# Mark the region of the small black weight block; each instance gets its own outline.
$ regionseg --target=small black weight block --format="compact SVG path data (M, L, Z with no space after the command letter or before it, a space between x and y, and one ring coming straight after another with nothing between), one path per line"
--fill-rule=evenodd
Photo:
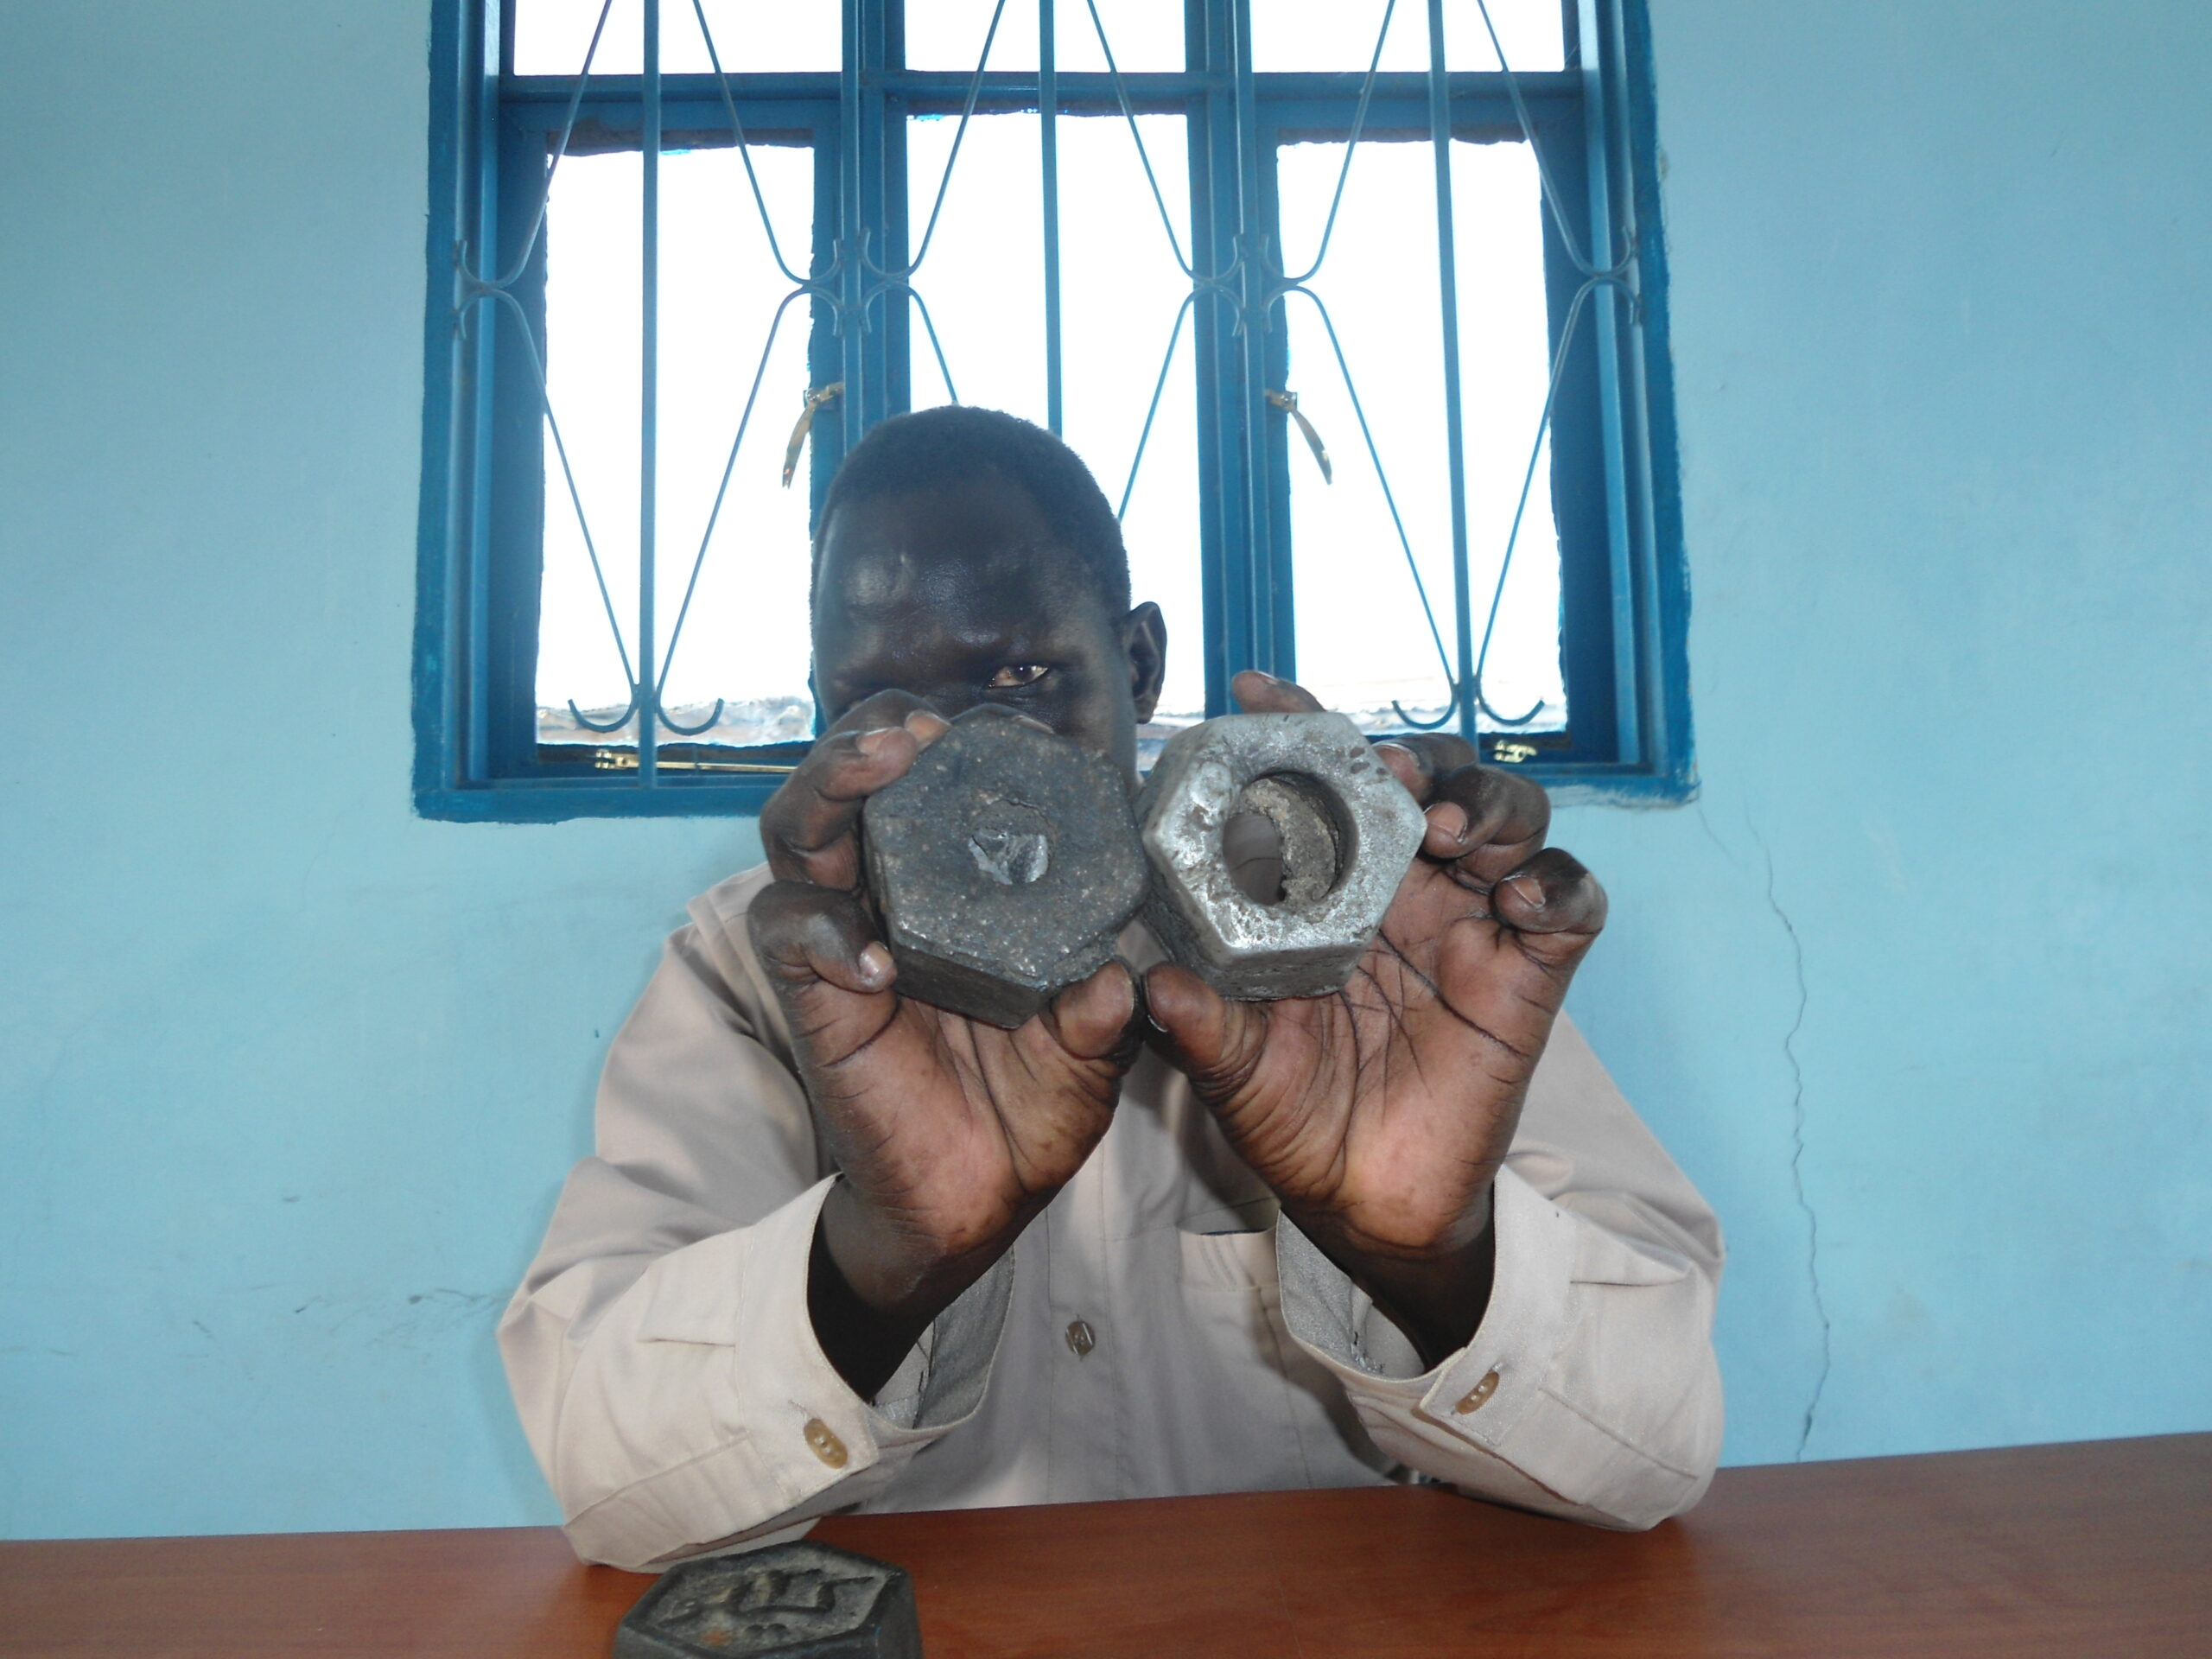
M911 1579L900 1567L803 1539L749 1553L700 1559L680 1564L661 1575L623 1619L615 1634L611 1659L919 1659L923 1652Z

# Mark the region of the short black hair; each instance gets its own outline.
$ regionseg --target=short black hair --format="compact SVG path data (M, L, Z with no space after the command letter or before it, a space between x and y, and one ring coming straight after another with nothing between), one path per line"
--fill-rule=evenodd
M1118 619L1130 609L1131 588L1127 555L1118 520L1089 468L1067 444L1046 429L1001 410L950 404L890 417L877 425L847 454L829 486L814 535L813 563L817 576L824 536L839 506L921 493L995 475L1024 490L1057 537L1079 557L1110 619Z

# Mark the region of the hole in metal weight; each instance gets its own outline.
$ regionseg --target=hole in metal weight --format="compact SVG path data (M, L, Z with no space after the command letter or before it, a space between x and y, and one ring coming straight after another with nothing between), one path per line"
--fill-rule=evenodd
M1317 902L1334 890L1343 874L1347 836L1333 801L1314 779L1292 772L1262 775L1245 786L1223 827L1223 856L1238 890L1261 904L1300 909Z

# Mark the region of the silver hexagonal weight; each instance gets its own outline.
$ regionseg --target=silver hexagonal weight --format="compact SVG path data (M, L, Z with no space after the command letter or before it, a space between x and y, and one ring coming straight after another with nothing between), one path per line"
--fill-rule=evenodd
M867 801L862 817L869 889L898 971L899 993L1009 1029L1041 1011L1058 990L1093 973L1114 956L1117 934L1143 904L1148 884L1124 778L1103 757L988 706L971 709L919 756L910 772Z
M1173 959L1198 974L1224 997L1251 1001L1323 995L1342 988L1374 937L1425 834L1424 813L1348 717L1324 713L1224 716L1178 733L1166 746L1137 804L1139 830L1154 874L1145 919ZM1233 875L1224 840L1232 821L1248 812L1269 821L1280 840L1283 860L1280 891L1271 901L1246 893Z

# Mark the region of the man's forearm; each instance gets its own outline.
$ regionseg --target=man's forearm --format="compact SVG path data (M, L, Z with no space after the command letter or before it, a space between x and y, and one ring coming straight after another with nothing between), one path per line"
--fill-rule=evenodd
M939 1313L985 1274L1018 1235L1019 1228L989 1247L923 1264L905 1261L886 1242L849 1184L841 1179L829 1191L817 1224L810 1261L807 1309L824 1355L859 1396L872 1401Z
M1471 1341L1487 1310L1495 1273L1496 1240L1491 1192L1487 1187L1452 1239L1440 1241L1437 1249L1413 1255L1367 1249L1324 1217L1292 1217L1306 1235L1412 1343L1426 1368L1433 1366Z

